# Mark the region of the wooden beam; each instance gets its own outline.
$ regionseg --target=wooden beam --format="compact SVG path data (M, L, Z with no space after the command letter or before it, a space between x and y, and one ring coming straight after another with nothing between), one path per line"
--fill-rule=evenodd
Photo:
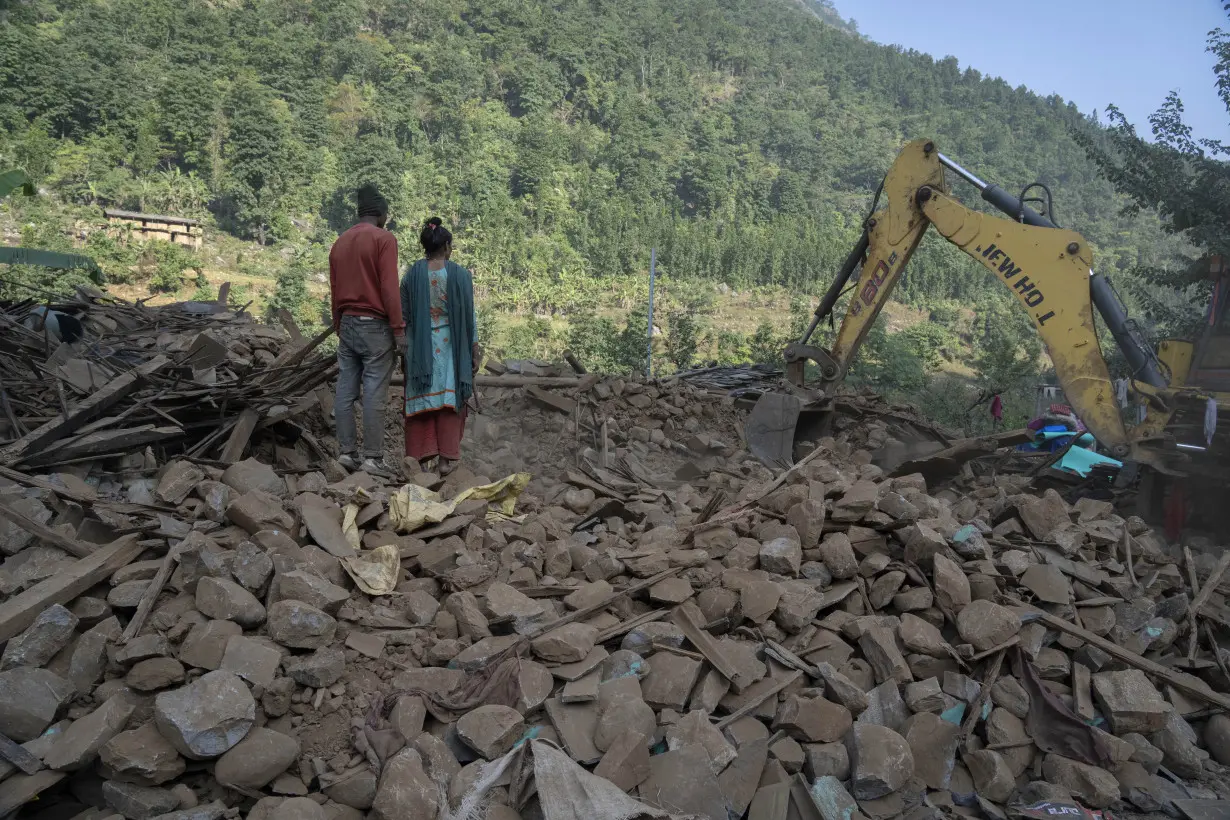
M41 761L34 755L22 746L4 735L0 733L0 756L19 769L27 775L32 775L45 768Z
M160 355L128 372L121 375L65 413L62 413L21 438L0 452L0 464L11 465L19 462L31 450L43 448L50 443L66 436L119 402L137 389L145 378L171 364L171 359Z
M37 538L47 542L78 558L84 558L92 554L96 550L92 546L79 541L45 525L35 519L29 517L12 508L8 503L0 500L0 517L14 524Z
M240 414L227 441L219 460L226 464L232 464L240 460L247 448L251 436L260 418L259 412L250 408L245 408Z
M1230 697L1213 691L1201 680L1192 676L1177 672L1131 651L1060 618L1048 613L1039 613L1037 619L1048 626L1059 631L1076 637L1133 667L1158 678L1170 684L1185 694L1230 711Z
M144 550L136 535L128 535L110 544L100 547L87 557L81 559L67 569L10 598L0 605L0 641L7 641L28 627L42 611L53 604L65 604L95 585L109 578L114 572L135 560Z

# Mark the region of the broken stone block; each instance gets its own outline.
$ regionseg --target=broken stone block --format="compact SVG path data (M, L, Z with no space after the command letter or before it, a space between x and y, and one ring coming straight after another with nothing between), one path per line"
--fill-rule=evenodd
M11 669L18 666L39 667L46 665L71 640L79 622L78 618L60 604L54 604L40 611L31 625L8 641L0 660L0 671Z
M336 615L341 606L349 599L349 592L344 588L328 581L311 572L299 570L287 572L280 572L275 576L270 595L270 603L283 600L299 600L331 615Z
M853 720L849 710L839 704L820 698L809 698L793 695L786 699L779 708L774 724L774 729L783 729L801 743L828 743L842 739L853 724Z
M1000 752L1016 777L1025 773L1033 762L1036 753L1031 738L1022 720L1004 708L994 708L986 720L986 736L988 745L1005 747Z
M1016 787L1015 777L1002 756L996 751L983 749L967 753L963 759L972 777L979 794L992 802L1001 803L1007 802Z
M653 656L650 671L642 683L641 688L645 702L657 709L673 709L677 711L683 711L699 676L702 663L687 657L667 652L659 652Z
M929 789L947 790L952 775L957 747L960 737L960 727L929 712L912 715L902 726L902 732L910 748L914 764L914 776L922 781ZM1015 786L1015 781L1010 777L1009 782Z
M1223 765L1230 765L1230 718L1223 713L1211 715L1205 726L1203 733L1204 745L1214 760ZM1149 771L1149 767L1141 757L1149 757L1147 752L1141 751L1133 759L1139 762ZM1133 739L1134 744L1140 750L1144 745ZM1148 742L1142 736L1138 736L1140 741ZM1156 771L1156 763L1151 771ZM1131 735L1124 738L1129 740Z
M267 820L329 820L322 806L313 800L306 797L292 797L285 800L272 810ZM217 820L217 818L175 817L168 815L163 818L155 818L155 820ZM423 814L423 818L435 818L434 814ZM391 816L382 818L382 820L391 820Z
M456 727L458 736L468 746L487 760L492 760L505 754L521 738L525 731L525 722L520 713L511 707L496 705L482 705L468 712L457 721Z
M897 593L906 578L906 572L895 570L880 575L872 584L868 592L868 597L873 609L878 610L885 608Z
M255 720L255 702L251 693L239 677L230 672L220 670L207 673L186 686L156 695L154 706L154 717L158 729L182 755L194 760L214 758L229 750L247 735Z
M802 548L798 542L788 538L776 538L764 544L761 549L759 555L760 566L764 571L793 578L798 574L802 559Z
M947 542L943 535L924 522L920 521L909 525L898 531L898 535L905 545L904 555L906 562L917 564L925 569L932 565L934 555L943 552L947 547Z
M930 589L924 586L920 586L907 589L893 596L892 605L895 610L904 613L921 611L929 609L933 606L933 595Z
M933 574L936 602L942 610L956 615L971 602L970 584L963 570L953 561L941 552L933 556Z
M227 642L220 668L234 673L253 684L263 687L269 686L275 678L283 654L266 640L241 636L232 636Z
M823 530L826 514L826 508L822 500L818 500L807 498L792 506L786 513L786 520L788 524L794 527L799 536L802 548L811 549L817 547L823 534Z
M255 534L264 530L273 530L290 531L294 525L296 519L285 510L277 497L261 490L252 490L232 499L226 509L226 519L245 530L250 534Z
M341 774L338 779L333 781L324 789L324 793L335 803L352 808L360 814L370 808L374 801L378 786L377 774L366 766L353 768Z
M133 820L150 820L179 808L179 798L168 789L138 785L117 781L103 781L101 788L101 795L106 804L124 817Z
M144 635L134 638L116 650L115 659L117 663L127 666L147 659L170 656L171 652L170 646L165 637L157 633Z
M831 664L825 661L821 661L815 666L826 687L826 697L846 707L852 714L857 715L865 710L869 704L868 694L860 687L840 672Z
M252 593L233 581L225 579L206 576L199 580L196 589L196 606L199 611L213 619L233 621L245 628L256 628L266 621L266 609Z
M1159 731L1165 726L1170 707L1159 692L1141 670L1135 669L1115 672L1100 672L1092 676L1093 695L1115 734L1120 735L1132 732L1147 734Z
M547 633L532 641L531 646L537 656L549 662L562 663L570 663L584 660L593 649L598 630L594 627L587 624L573 623L558 628Z
M991 699L994 704L1004 708L1018 718L1024 720L1028 713L1030 706L1030 697L1016 678L1009 675L1002 675L991 688Z
M823 594L810 585L795 581L786 581L781 585L782 593L773 616L774 622L789 634L797 634L809 625L825 602Z
M180 460L176 460L167 465L158 481L155 491L156 497L163 502L172 505L179 505L186 499L188 495L205 477L203 471L193 463Z
M90 713L72 723L67 730L53 741L50 748L43 757L43 761L49 768L64 771L75 771L93 763L102 747L122 730L135 709L135 705L126 694L120 693L112 696Z
M440 797L440 790L424 768L423 757L417 749L406 747L388 760L381 773L375 798L372 805L371 816L379 820L401 820L405 818L424 818L428 820L437 816Z
M272 604L268 609L267 631L272 639L285 646L301 649L316 649L327 645L332 642L336 632L337 623L332 616L301 601L291 600L283 600Z
M1040 540L1049 540L1055 530L1071 523L1066 503L1054 489L1048 489L1041 497L1029 496L1020 496L1016 504L1017 513L1024 525L1033 537Z
M153 692L182 682L186 676L183 665L177 659L166 657L157 657L141 661L131 667L125 679L126 685L139 692Z
M869 707L859 715L857 722L872 723L899 731L909 716L909 712L901 697L899 683L892 678L868 692Z
M832 742L831 743L803 744L805 754L804 773L810 780L814 781L826 776L831 776L843 781L848 779L850 768L848 750L843 742Z
M261 593L265 588L273 571L273 562L269 554L250 541L243 541L236 549L232 569L233 576L243 587L257 594Z
M240 494L255 490L260 490L274 496L283 496L286 492L286 483L271 467L253 458L249 458L229 465L222 473L220 481Z
M845 740L850 758L852 774L852 793L858 800L868 800L883 797L898 790L913 776L915 764L909 745L902 736L888 728L868 723L856 723Z
M718 775L736 756L736 749L726 739L715 725L711 723L706 713L699 710L692 710L666 729L665 737L668 749L674 750L688 746L698 746L704 749L710 760L713 773Z
M824 563L834 579L841 580L852 578L858 573L858 562L849 537L844 533L835 532L825 536L818 548Z
M650 759L649 752L650 738L641 732L629 729L625 731L612 742L594 771L595 775L606 778L625 791L630 791L646 779L650 772Z
M919 617L912 614L907 613L902 615L898 633L903 645L910 651L939 658L949 657L950 648L943 638L938 628Z
M214 776L221 784L254 790L262 789L290 767L299 756L300 744L295 738L263 727L255 727L239 742L219 757L214 769Z
M488 587L485 598L486 609L492 618L499 620L508 619L512 620L537 618L543 614L544 610L542 604L527 596L518 590L506 584L500 583L493 583Z
M186 764L175 748L161 734L153 722L149 722L137 729L117 733L100 748L99 755L102 774L108 778L141 785L152 786L173 780L185 771Z
M648 594L651 601L658 604L671 605L679 604L689 599L693 593L691 585L685 578L674 577L665 579L650 587Z
M1103 769L1054 754L1047 754L1043 760L1043 774L1047 782L1067 789L1073 797L1085 805L1094 808L1108 808L1120 795L1119 783L1111 773Z
M21 743L35 739L54 721L75 695L74 687L69 681L45 669L29 667L18 667L0 673L0 731L14 741Z
M859 645L863 652L865 659L871 664L878 684L891 680L906 684L914 679L908 664L897 647L896 638L892 631L883 627L873 627L864 631L859 638Z
M1018 618L1011 610L989 601L979 599L963 609L957 617L957 627L962 639L973 645L976 651L982 652L1001 645L1017 634L1021 626Z
M227 643L231 638L242 634L243 628L235 622L224 620L211 620L202 624L198 622L191 630L180 648L179 659L187 665L208 670L216 670L220 667Z
M1188 778L1198 777L1203 768L1203 762L1208 754L1196 745L1198 737L1194 730L1176 711L1168 711L1166 715L1166 721L1162 729L1150 736L1150 741L1163 752L1163 762L1165 766L1181 777Z
M639 787L641 799L652 806L666 809L674 813L687 814L718 820L727 816L725 802L718 782L712 771L710 759L702 746L686 746L650 757L650 775Z
M866 820L865 816L859 809L859 805L845 788L840 779L834 776L825 776L818 779L809 790L818 808L822 820Z
M834 504L833 513L833 520L839 522L857 522L867 513L874 509L879 493L879 486L873 481L860 480L855 482Z
M904 688L904 701L913 713L938 713L944 710L946 704L944 699L939 680L933 677L925 680L906 684Z
M982 685L978 682L963 674L947 670L944 675L942 688L944 692L959 700L971 705L981 697Z

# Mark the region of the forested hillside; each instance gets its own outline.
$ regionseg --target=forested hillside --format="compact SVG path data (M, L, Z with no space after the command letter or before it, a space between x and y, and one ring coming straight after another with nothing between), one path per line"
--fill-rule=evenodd
M652 246L667 280L794 295L796 320L809 293L822 289L847 253L877 185L904 140L929 135L949 155L1012 190L1038 179L1053 189L1058 220L1094 241L1099 264L1138 309L1177 300L1148 288L1133 269L1166 264L1181 248L1150 215L1120 217L1121 203L1072 136L1077 131L1100 136L1092 119L1057 97L1040 96L943 60L866 41L823 0L309 0L16 0L0 30L0 167L24 167L61 211L54 231L32 222L30 213L51 221L49 206L10 201L24 239L43 244L81 242L67 226L89 220L100 205L204 217L221 233L281 252L248 251L246 259L269 259L283 295L302 298L301 277L319 269L322 253L351 215L350 193L362 182L376 181L389 196L406 259L422 219L438 212L458 235L460 259L474 268L489 311L583 315L611 308L607 293L628 294L628 276L643 280ZM1032 338L994 283L934 237L925 244L896 298L933 316L901 354L921 352L910 373L951 364L986 381L996 355L1017 380L1034 366ZM676 287L673 310L682 333L705 337L706 287ZM126 277L135 262L96 232L85 242L113 276ZM621 316L574 323L580 341L611 335ZM892 360L891 337L874 338L869 362ZM771 347L790 322L783 314L758 340ZM752 327L722 331L743 334L744 356L757 342ZM240 266L241 254L196 263ZM721 348L715 330L701 354Z

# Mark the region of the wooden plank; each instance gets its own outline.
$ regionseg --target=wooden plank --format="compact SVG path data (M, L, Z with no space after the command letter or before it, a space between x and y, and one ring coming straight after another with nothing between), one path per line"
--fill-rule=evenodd
M679 627L686 637L703 655L716 670L731 683L732 690L738 693L755 681L748 678L724 653L715 639L705 631L693 613L701 614L695 605L689 602L679 606L673 612L672 621Z
M1198 678L1174 671L1060 618L1048 613L1038 613L1036 619L1054 629L1079 638L1131 666L1163 680L1185 694L1230 711L1230 697L1213 691Z
M122 646L138 635L142 627L178 562L180 549L176 548L171 548L164 557L155 576L144 591L133 616L117 643Z
M1195 657L1197 629L1197 615L1216 589L1222 577L1230 563L1230 551L1224 551L1220 557L1215 567L1189 606L1191 636L1189 640L1189 648L1188 655L1189 659Z
M283 370L297 365L330 336L334 331L333 326L326 328L309 342L296 345L290 345L279 354L271 366L261 375L257 379L257 383L260 384L281 375Z
M78 558L84 558L92 554L95 550L93 546L83 543L15 510L4 501L0 501L0 518L7 520L38 538L51 544Z
M49 482L41 478L17 471L7 467L0 467L0 476L20 484L49 491L61 497L83 504L91 504L97 501L96 497L83 494Z
M798 671L794 671L784 677L772 686L758 693L758 697L745 703L737 710L719 721L716 726L719 730L723 730L739 719L759 708L769 697L776 695L802 677L803 673Z
M7 641L28 627L43 610L54 604L66 604L91 587L109 578L111 574L135 560L144 550L136 535L128 535L110 544L100 547L88 556L79 560L71 567L10 598L0 605L0 641Z
M25 454L66 436L119 402L137 389L145 378L171 364L169 357L159 355L134 369L117 377L101 389L79 403L67 413L62 413L21 438L0 453L0 464L11 465L19 462Z
M34 755L22 746L5 735L0 734L0 756L28 775L33 775L44 768L42 762Z
M245 408L240 414L227 441L219 460L226 464L232 464L242 459L248 445L251 436L261 416L255 409Z

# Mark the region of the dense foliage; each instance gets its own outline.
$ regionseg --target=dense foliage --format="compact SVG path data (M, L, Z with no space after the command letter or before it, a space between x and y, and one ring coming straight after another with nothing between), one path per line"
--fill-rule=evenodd
M1190 268L1161 269L1144 264L1137 272L1141 278L1172 288L1200 291L1188 286L1203 279L1208 267L1207 256L1220 255L1230 260L1230 150L1230 145L1210 138L1196 139L1183 119L1184 106L1177 92L1171 92L1161 107L1149 118L1153 141L1142 141L1120 110L1112 105L1108 110L1111 125L1105 141L1097 141L1086 131L1075 135L1114 186L1129 199L1124 213L1135 214L1145 209L1154 209L1164 217L1167 231L1185 236L1204 256ZM1220 28L1209 33L1207 51L1215 56L1214 78L1219 97L1230 115L1230 32ZM1176 316L1162 309L1158 318L1180 331L1192 314L1181 307ZM1230 13L1230 2L1224 6Z
M659 272L670 282L785 290L803 303L824 286L851 246L877 185L904 140L926 135L969 167L1009 188L1040 179L1054 190L1059 218L1094 242L1101 271L1112 274L1135 308L1146 310L1162 299L1155 281L1134 274L1139 267L1172 268L1183 242L1165 234L1155 214L1122 214L1123 203L1084 149L1114 150L1105 131L1070 104L922 54L868 42L824 0L458 0L447 5L416 0L27 0L9 6L0 33L0 166L20 166L58 201L80 210L105 205L204 217L235 237L282 249L275 307L294 307L313 263L349 218L354 187L374 180L390 198L404 254L410 255L422 217L441 213L457 235L462 260L474 268L488 310L538 315L517 350L528 353L552 333L546 315L569 313L580 337L608 337L606 357L645 322L611 315L614 301L627 310L627 277L644 275L651 246L658 248ZM963 358L982 388L1008 389L1038 378L1037 343L1024 323L990 321L1013 310L1003 290L941 239L928 238L896 296L927 314L935 327L873 337L860 378L904 392L944 364ZM704 356L755 358L777 348L790 328L786 318L755 331L705 326L705 311L680 298L658 322L678 334L661 355L682 367Z

